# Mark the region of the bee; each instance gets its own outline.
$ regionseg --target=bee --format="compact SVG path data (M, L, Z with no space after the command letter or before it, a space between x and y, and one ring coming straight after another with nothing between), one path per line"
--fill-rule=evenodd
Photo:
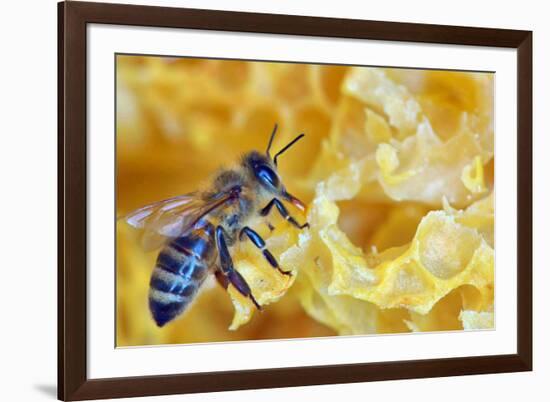
M309 227L308 223L301 224L290 214L282 201L288 202L303 212L306 208L302 202L287 191L277 171L277 158L305 135L301 133L272 157L270 151L277 129L275 124L265 152L252 151L245 154L235 168L222 170L216 175L208 189L178 196L150 204L134 211L122 218L132 227L142 230L142 243L147 250L161 247L150 279L148 300L150 311L155 322L160 327L180 316L195 298L199 289L209 274L214 274L219 283L226 289L230 283L244 296L250 299L257 309L261 308L246 281L234 267L230 249L237 241L250 241L262 254L272 268L277 270L283 275L291 275L289 271L284 271L267 247L263 238L247 224L253 216L265 217L274 209L292 225L300 229Z

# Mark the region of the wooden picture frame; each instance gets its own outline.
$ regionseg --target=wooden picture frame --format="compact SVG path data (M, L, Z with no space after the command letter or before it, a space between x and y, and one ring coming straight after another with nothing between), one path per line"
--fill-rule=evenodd
M532 32L525 31L326 18L142 6L71 2L58 4L58 228L58 398L64 400L75 400L202 392L325 384L522 371L532 370ZM517 156L518 160L517 225L517 354L486 356L305 367L120 378L89 379L87 375L87 283L87 203L86 64L86 26L91 23L229 31L379 40L497 47L517 49Z

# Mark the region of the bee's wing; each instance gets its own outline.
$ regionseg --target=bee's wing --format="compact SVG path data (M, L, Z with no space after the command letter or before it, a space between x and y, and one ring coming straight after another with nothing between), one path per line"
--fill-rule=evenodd
M130 213L119 218L125 221L132 226L139 229L144 229L152 223L159 220L161 216L181 210L186 210L193 205L197 203L197 197L195 193L189 193L160 201L147 205L131 212Z
M228 197L223 195L212 201L205 201L199 197L199 193L190 193L168 199L150 204L136 210L121 218L134 227L143 230L142 239L142 245L144 249L149 250L157 248L163 244L169 239L180 237L189 231L208 213L214 209L224 204Z

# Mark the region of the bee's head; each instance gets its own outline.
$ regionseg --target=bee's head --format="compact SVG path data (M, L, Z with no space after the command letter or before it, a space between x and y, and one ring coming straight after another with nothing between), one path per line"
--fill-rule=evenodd
M250 152L244 156L243 163L249 170L254 178L260 185L263 190L276 196L279 196L290 202L303 211L305 207L301 201L287 192L277 172L277 158L305 135L302 133L279 151L272 158L270 154L270 149L277 129L277 125L275 125L268 144L265 154L255 151Z

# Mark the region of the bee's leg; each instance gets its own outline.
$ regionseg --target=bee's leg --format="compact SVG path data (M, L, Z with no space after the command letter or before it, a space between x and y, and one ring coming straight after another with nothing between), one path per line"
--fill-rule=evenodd
M273 198L264 208L260 210L260 216L267 216L270 212L273 206L276 206L281 216L294 226L300 229L305 229L303 228L309 227L309 223L305 222L302 226L296 221L294 217L291 216L286 208L282 202L278 198Z
M239 272L234 269L233 262L226 243L225 237L226 237L224 229L219 225L216 229L216 242L220 260L221 270L220 274L226 278L227 281L233 285L243 296L250 298L258 310L263 310L254 297L245 279L241 276ZM227 282L223 281L222 286ZM219 274L216 274L217 278Z
M229 279L224 274L220 268L218 267L214 272L217 282L225 289L227 289L229 284Z
M265 242L259 234L252 229L247 226L240 231L239 236L240 241L245 234L252 242L255 246L261 250L264 256L271 266L276 269L283 274L291 276L293 274L289 271L285 271L281 269L276 259L266 247Z

